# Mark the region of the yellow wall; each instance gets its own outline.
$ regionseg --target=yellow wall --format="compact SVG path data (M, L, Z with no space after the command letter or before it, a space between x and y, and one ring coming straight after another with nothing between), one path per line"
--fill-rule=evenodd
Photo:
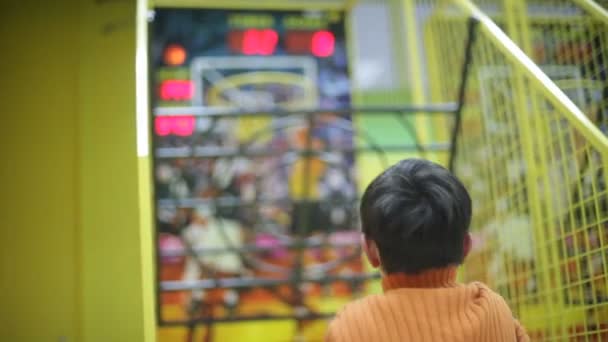
M141 290L153 280L151 275L142 273L142 265L153 261L141 259L147 248L152 249L139 223L137 161L135 142L134 54L135 50L135 1L93 1L62 0L49 2L21 1L3 4L0 14L0 90L1 126L0 140L2 192L0 228L0 341L63 341L107 341L142 341L153 338L153 313L151 307L153 293Z
M77 53L77 24L74 20L77 11L66 2L45 8L36 6L32 2L6 2L0 12L0 106L1 110L0 155L0 177L2 181L0 227L0 341L58 341L58 337L65 336L74 341L78 331L77 267L78 209L79 190L77 185L78 169L76 142L78 121L77 84Z

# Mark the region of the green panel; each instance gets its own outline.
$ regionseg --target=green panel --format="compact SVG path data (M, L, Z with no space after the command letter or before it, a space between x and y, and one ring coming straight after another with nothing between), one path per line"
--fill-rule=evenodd
M374 141L380 145L393 144L406 144L410 145L414 143L414 138L403 128L394 114L390 113L371 113L369 114L361 115L356 118L357 128L366 132ZM355 97L357 100L356 106L402 106L410 103L410 92L406 90L385 90L381 91L369 91L357 93ZM406 118L410 124L414 125L413 115Z

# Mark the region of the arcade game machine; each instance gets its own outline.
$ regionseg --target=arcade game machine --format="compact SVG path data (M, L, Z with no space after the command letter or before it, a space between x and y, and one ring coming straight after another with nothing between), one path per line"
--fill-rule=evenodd
M295 336L307 336L309 340L321 340L328 318L343 304L364 289L366 280L377 275L365 273L360 256L354 201L358 195L355 179L352 119L347 111L336 112L332 109L350 107L349 67L346 48L344 3L316 2L318 8L292 6L278 10L255 8L230 8L230 1L223 1L224 8L207 7L187 8L154 7L149 16L152 122L155 216L157 236L158 314L160 340L277 341L291 340Z
M457 113L455 104L401 107L353 108L352 102L349 52L347 48L347 3L340 1L221 1L186 1L191 7L168 7L157 0L148 13L149 52L154 192L154 214L157 249L157 309L160 341L293 341L295 337L308 341L322 341L328 321L343 304L369 291L380 274L371 272L361 259L357 206L364 180L388 166L388 160L432 148L447 150L450 145L422 146L416 138L415 129L404 113ZM355 117L370 115L387 119L379 135L390 136L399 144L380 144Z

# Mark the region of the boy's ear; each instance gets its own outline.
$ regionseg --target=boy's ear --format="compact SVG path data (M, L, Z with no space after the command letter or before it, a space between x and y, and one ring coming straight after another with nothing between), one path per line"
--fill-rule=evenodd
M465 259L468 255L472 247L472 239L470 233L467 232L464 238L463 245L463 256Z
M372 240L366 238L364 234L361 234L361 243L365 254L372 267L377 268L381 265L379 252L376 243Z

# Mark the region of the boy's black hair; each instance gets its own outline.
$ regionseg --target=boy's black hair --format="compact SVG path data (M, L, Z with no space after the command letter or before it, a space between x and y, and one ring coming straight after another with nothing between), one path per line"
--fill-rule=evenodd
M360 212L363 232L366 238L375 242L378 248L384 271L388 273L402 272L409 273L418 273L428 269L460 264L464 258L464 239L468 231L471 219L472 206L470 196L462 183L444 167L426 160L418 159L406 159L389 168L377 177L366 189L361 202Z

